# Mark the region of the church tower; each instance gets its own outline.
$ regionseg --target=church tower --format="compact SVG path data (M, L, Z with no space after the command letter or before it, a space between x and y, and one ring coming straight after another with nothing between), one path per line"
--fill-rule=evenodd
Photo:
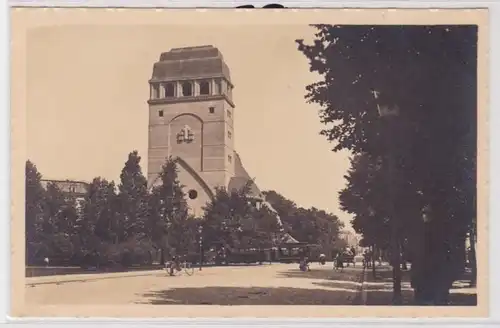
M233 123L234 115L234 104L232 100L232 86L229 69L218 49L212 46L200 46L198 47L176 48L161 54L159 61L154 64L152 77L149 81L150 88L149 111L148 166L148 186L152 187L159 182L159 173L167 158L171 156L178 159L179 179L183 185L192 214L202 215L202 208L213 196L217 186L227 187L235 172L235 160Z

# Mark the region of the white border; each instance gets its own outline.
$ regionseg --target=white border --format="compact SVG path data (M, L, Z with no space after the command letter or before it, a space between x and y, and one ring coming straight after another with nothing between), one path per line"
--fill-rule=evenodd
M92 1L74 0L61 1L53 0L9 0L8 5L14 6L87 7L221 7L233 8L237 6L251 4L258 8L270 3L279 3L290 8L352 7L361 8L379 8L383 7L418 8L438 7L443 8L477 7L490 8L490 76L492 85L490 103L490 113L490 159L491 199L495 200L495 195L500 195L499 172L493 168L500 167L499 155L500 151L498 130L493 127L500 126L500 115L497 110L500 106L499 92L493 92L500 88L498 69L499 40L500 20L500 2L488 1L357 1L269 1L258 0L250 1L228 1L152 0L145 1L135 0L96 0ZM490 312L491 316L489 320L452 319L317 319L310 318L304 319L216 319L140 319L73 319L69 318L49 319L19 319L9 318L10 324L23 322L28 327L35 327L40 325L53 326L64 324L64 326L97 326L101 323L114 324L124 324L143 327L150 327L160 324L173 327L200 326L226 326L253 327L257 325L287 327L299 326L316 327L329 327L340 324L346 327L357 327L370 325L391 326L409 326L424 324L431 327L445 327L468 326L472 327L495 326L500 327L500 314L495 310L500 309L500 282L500 269L497 261L490 261L490 298ZM10 290L10 259L8 250L10 243L9 228L10 214L10 94L9 88L10 68L9 58L10 52L10 26L7 6L0 6L0 22L3 22L0 37L0 43L4 46L1 55L2 73L0 77L0 99L7 100L0 104L0 120L4 134L0 144L1 159L0 164L0 206L4 211L0 221L0 241L4 246L0 250L0 290L4 292L4 296L0 301L0 313L5 313L1 322L6 322L9 310ZM490 258L500 247L500 239L492 238L500 233L500 203L491 200L489 226L490 236Z

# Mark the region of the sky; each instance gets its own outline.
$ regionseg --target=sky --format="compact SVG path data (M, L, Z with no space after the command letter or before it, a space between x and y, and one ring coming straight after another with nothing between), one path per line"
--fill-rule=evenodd
M98 176L117 181L129 152L137 149L142 157L142 167L145 174L147 167L148 115L149 79L152 73L152 67L162 53L178 47L213 45L220 50L230 70L234 87L235 117L234 141L245 167L262 190L275 190L304 207L315 207L334 213L347 224L351 217L338 208L338 193L345 185L344 176L349 166L349 154L345 152L335 153L330 150L334 146L318 133L323 127L318 118L319 106L305 103L305 86L321 78L310 72L307 60L298 50L294 40L299 38L309 40L313 37L314 29L306 25L212 26L208 27L155 25L129 26L82 25L37 28L29 32L27 42L27 158L34 162L45 179L69 179L89 181Z

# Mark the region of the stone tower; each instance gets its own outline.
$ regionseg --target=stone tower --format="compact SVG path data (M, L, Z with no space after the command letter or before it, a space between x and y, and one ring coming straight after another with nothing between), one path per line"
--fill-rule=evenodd
M177 48L161 54L159 61L154 64L152 77L150 81L148 159L148 184L151 188L159 181L158 175L166 159L171 156L178 159L179 179L184 186L190 208L194 215L201 215L203 206L213 197L215 187L220 186L228 187L235 174L235 163L239 158L234 150L234 134L233 130L234 106L232 99L232 86L229 69L219 50L212 46L199 46L197 47Z

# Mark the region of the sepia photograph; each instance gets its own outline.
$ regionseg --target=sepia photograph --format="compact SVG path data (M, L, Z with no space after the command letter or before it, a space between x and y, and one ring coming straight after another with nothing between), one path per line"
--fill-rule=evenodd
M81 314L92 316L205 316L235 316L238 308L245 309L245 316L270 316L275 307L280 316L297 316L304 307L303 316L484 316L488 315L487 166L487 10L447 10L430 15L426 10L384 10L295 12L162 10L146 10L12 9L13 100L12 104L13 204L13 292L19 316L66 316Z

